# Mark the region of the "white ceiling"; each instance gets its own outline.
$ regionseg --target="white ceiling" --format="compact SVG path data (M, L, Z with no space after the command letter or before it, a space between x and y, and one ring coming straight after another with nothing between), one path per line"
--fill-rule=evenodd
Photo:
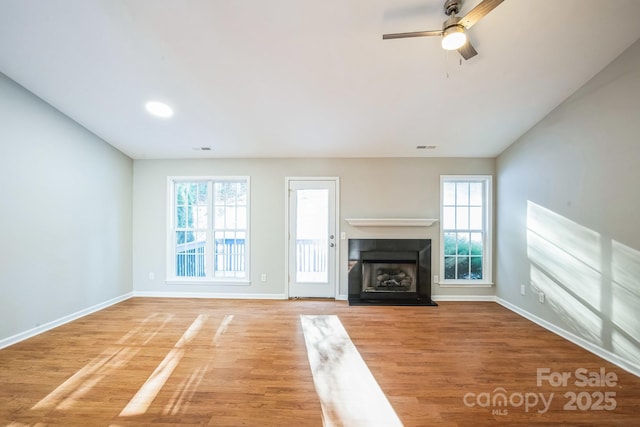
M445 17L441 0L226 0L0 0L0 71L133 158L258 157L495 157L640 37L640 0L506 0L470 30L470 38L480 55L460 64L459 54L443 52L436 37L382 41L382 33L440 29ZM142 106L149 99L164 100L176 109L173 119L150 118ZM480 0L466 0L462 16ZM209 153L193 150L203 145L213 148ZM417 145L435 145L436 149L416 150Z

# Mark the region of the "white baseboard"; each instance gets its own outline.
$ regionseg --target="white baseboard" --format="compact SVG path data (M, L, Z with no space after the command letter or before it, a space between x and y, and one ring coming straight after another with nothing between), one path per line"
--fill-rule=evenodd
M179 292L157 292L135 291L132 296L137 297L162 298L201 298L224 299L258 299L281 300L288 299L287 294L258 294L236 293L207 293L195 292L191 293ZM349 300L347 295L337 295L334 300L343 301Z
M133 296L136 297L165 298L200 298L223 299L262 299L279 300L289 298L284 294L272 294L226 293L214 293L192 292L156 292L134 291Z
M55 328L62 325L98 311L133 297L133 293L128 293L109 300L92 306L71 314L20 333L0 340L0 349L2 349Z
M496 302L496 297L493 295L431 295L431 299L436 302L441 301L464 302Z
M497 303L529 320L550 331L581 347L590 352L610 362L632 374L640 377L640 366L587 340L557 326L501 298L496 297Z

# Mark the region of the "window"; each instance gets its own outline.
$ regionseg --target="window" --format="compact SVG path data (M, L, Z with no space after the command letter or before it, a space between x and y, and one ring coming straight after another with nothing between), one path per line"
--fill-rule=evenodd
M491 199L492 181L492 176L441 176L441 239L440 260L441 284L471 284L488 285L492 283L491 270L492 260L491 255L492 239L491 226L492 220L491 215L492 197Z
M249 177L221 177L183 178L171 177L168 184L170 208L169 213L168 258L168 281L184 282L195 281L200 282L213 281L247 281L249 276Z

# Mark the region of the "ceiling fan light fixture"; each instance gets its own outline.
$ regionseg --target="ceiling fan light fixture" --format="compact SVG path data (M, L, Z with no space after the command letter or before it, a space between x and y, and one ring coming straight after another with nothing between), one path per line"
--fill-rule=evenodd
M464 31L464 28L460 25L455 25L449 27L445 29L443 33L442 44L442 48L446 50L456 50L463 46L467 41L467 37Z

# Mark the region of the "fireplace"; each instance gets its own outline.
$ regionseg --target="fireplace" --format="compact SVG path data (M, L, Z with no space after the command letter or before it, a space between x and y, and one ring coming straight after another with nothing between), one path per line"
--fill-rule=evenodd
M436 305L431 299L431 241L427 239L349 239L349 274L348 281L349 293L348 297L350 305L376 304L381 305Z

